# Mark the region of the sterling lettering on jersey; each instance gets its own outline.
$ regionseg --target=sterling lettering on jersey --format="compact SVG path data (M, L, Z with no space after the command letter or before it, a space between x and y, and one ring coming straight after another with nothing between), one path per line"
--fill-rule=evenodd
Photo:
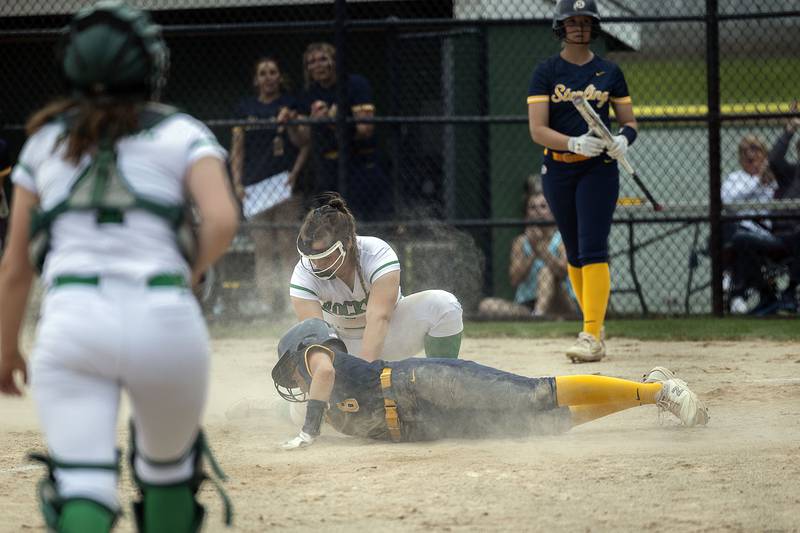
M367 299L365 298L359 301L349 300L342 303L327 301L322 304L322 308L324 311L334 315L348 317L362 315L366 313Z
M552 103L567 102L571 102L575 96L582 96L587 100L594 100L598 102L597 107L600 108L609 100L609 91L600 91L592 84L588 85L584 90L580 91L570 89L563 84L557 84L554 89L551 99Z

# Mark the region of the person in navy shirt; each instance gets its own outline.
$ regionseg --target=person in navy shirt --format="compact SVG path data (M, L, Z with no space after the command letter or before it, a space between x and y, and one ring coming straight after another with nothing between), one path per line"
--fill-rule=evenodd
M275 224L299 223L304 213L304 199L298 188L298 179L308 158L309 148L297 125L290 125L286 122L297 117L295 98L287 93L289 84L275 55L258 58L254 65L252 83L256 93L242 99L235 108L234 116L245 122L233 128L231 156L231 165L234 187L242 204L243 215L251 224L254 248L257 288L267 311L280 313L288 308L288 299L284 293L284 281L289 277L297 258L294 241L295 230L290 227L274 227ZM269 121L260 124L255 121Z
M583 329L576 342L565 354L574 362L600 361L606 354L603 336L603 323L610 293L610 276L608 264L608 237L619 190L619 173L616 160L623 156L636 138L637 132L631 100L623 73L617 65L594 54L588 44L600 33L600 18L595 0L560 0L556 6L552 30L563 43L560 53L546 59L537 66L532 76L527 99L530 133L534 142L543 146L545 155L542 170L543 190L566 247L569 277L584 317ZM588 100L610 130L609 106L613 106L617 122L623 127L609 145L591 134L586 123L572 104L572 97L581 95Z
M9 176L12 169L8 153L6 140L0 139L0 256L2 256L7 229L7 223L9 214L10 196L11 189Z
M313 145L313 157L316 173L315 192L334 191L343 193L356 218L366 221L384 219L389 216L388 177L380 166L374 123L357 123L349 126L350 148L346 191L340 191L338 171L340 153L336 137L335 123L322 123L311 127L310 137ZM306 90L299 102L299 113L312 119L334 119L339 111L336 105L337 83L335 57L335 47L328 43L309 43L303 56L306 81ZM349 118L372 118L375 114L375 105L371 85L366 78L358 74L350 74L347 79L347 109L341 110Z

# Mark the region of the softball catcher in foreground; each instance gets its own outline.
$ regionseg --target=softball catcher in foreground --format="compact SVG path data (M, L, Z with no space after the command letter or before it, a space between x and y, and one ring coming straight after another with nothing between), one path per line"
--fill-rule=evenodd
M299 435L283 444L283 448L290 450L309 446L319 435L322 421L325 417L337 431L348 435L399 442L409 442L448 438L486 438L562 432L574 426L635 406L655 404L677 416L685 426L704 425L708 422L707 408L685 384L666 368L656 367L645 375L643 382L593 375L528 378L464 360L414 358L397 361L366 361L345 352L345 345L335 329L320 319L313 318L297 324L284 335L278 345L279 360L272 370L272 377L279 394L289 402L308 402L305 420Z
M42 281L46 289L31 365L31 384L50 455L35 456L47 464L50 474L39 483L39 496L47 527L53 531L90 533L110 531L121 511L116 491L120 458L116 445L118 408L122 389L129 395L132 410L130 460L141 499L134 504L134 517L140 532L197 532L205 512L194 497L205 477L201 463L208 450L200 426L207 395L209 372L209 338L198 303L189 288L228 247L237 227L237 212L224 167L225 152L204 124L168 106L154 103L165 80L169 54L159 30L143 12L116 1L102 1L78 12L65 32L61 61L72 94L38 111L28 123L29 136L12 175L15 186L8 248L0 272L0 340L0 393L21 395L14 374L27 378L27 366L19 350L18 337L35 266L42 268ZM194 243L184 214L191 198L202 220Z

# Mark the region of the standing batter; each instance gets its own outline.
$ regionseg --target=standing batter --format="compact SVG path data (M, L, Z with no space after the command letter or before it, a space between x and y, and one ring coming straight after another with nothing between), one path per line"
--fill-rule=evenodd
M3 304L0 310L0 393L21 395L15 374L27 379L27 368L17 341L35 266L42 266L42 281L46 289L31 365L31 385L50 456L41 456L51 474L39 484L41 505L48 528L59 532L109 532L121 510L116 491L119 463L116 441L120 392L127 392L132 408L130 457L141 500L134 503L134 516L140 532L196 532L205 513L194 497L203 479L202 456L207 449L200 426L207 395L209 372L209 344L205 322L190 287L227 248L237 228L237 212L224 166L225 152L204 124L170 107L153 102L165 80L169 54L159 30L145 13L113 0L80 10L69 25L61 63L72 94L39 110L28 123L29 136L11 176L15 184L8 250L3 258L0 281ZM190 198L201 216L196 241L187 238L184 212Z
M370 361L380 358L401 358L413 356L423 351L429 356L458 358L463 327L461 306L453 294L440 290L428 290L403 297L400 286L400 265L397 255L386 242L378 238L356 235L354 219L343 199L337 193L328 193L321 206L313 209L306 215L297 240L298 250L302 256L295 268L290 285L290 294L298 321L310 318L323 318L333 324L346 344L349 352Z
M552 30L563 43L562 51L539 64L532 75L527 100L530 132L534 142L545 147L545 158L541 173L544 193L558 226L567 252L568 274L584 317L583 329L576 342L565 354L574 362L600 361L606 354L604 342L601 334L610 293L610 277L608 261L608 238L619 191L619 173L616 160L624 155L637 136L636 123L626 82L621 70L617 65L594 54L589 47L589 42L600 34L600 19L595 0L560 0L556 6ZM591 135L586 124L570 100L581 93L591 104L606 125L610 127L609 104L613 106L617 121L622 127L611 145Z

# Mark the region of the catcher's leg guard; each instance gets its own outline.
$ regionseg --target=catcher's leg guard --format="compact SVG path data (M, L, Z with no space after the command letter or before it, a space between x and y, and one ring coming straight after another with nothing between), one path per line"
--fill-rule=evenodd
M84 464L59 462L43 454L31 453L28 457L32 460L44 463L48 470L47 476L40 481L37 486L37 495L40 503L40 507L48 531L63 533L107 533L112 529L119 515L118 512L97 501L87 498L61 498L58 493L54 473L55 468L67 469L71 468L113 470L118 470L118 464Z
M462 336L461 332L453 335L442 337L433 337L426 334L424 341L425 352L427 357L452 358L458 358Z
M142 533L193 533L199 531L205 515L205 508L197 502L196 495L203 481L207 479L214 484L223 501L225 513L225 524L230 526L232 522L232 505L216 479L208 477L202 469L203 456L207 457L214 473L221 480L227 479L211 454L201 430L194 444L186 454L174 461L165 462L153 461L141 456L142 460L154 467L170 467L183 463L194 453L192 475L187 479L179 482L167 484L155 484L144 482L136 471L135 462L137 456L135 444L135 433L131 422L131 449L129 457L134 480L140 492L141 499L133 503L134 516L138 531Z

